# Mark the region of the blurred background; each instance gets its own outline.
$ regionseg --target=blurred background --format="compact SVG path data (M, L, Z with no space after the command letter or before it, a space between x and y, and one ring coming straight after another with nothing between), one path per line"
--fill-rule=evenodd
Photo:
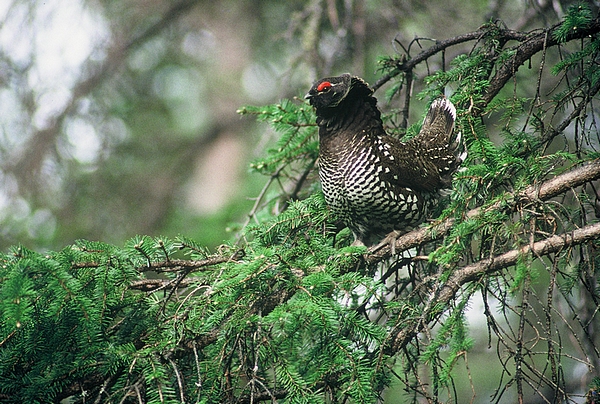
M249 171L249 162L261 155L277 136L266 125L235 113L243 105L266 105L284 98L301 97L318 77L350 72L372 83L377 79L377 58L400 53L399 43L406 45L415 37L442 39L472 31L490 20L500 19L510 29L527 30L557 23L570 3L556 0L451 0L427 3L420 0L309 0L305 1L255 0L76 0L64 1L4 0L0 7L0 250L19 243L34 249L59 249L79 238L119 244L138 234L190 237L212 248L233 237L267 179ZM425 39L413 44L412 55L432 43ZM417 72L414 85L418 88L427 72ZM453 52L468 52L472 44Z
M58 250L78 239L98 240L119 245L138 234L173 237L182 234L212 249L237 235L268 178L250 171L250 162L262 156L278 135L267 125L235 112L244 105L267 105L285 98L302 97L316 78L348 72L364 77L370 84L378 80L378 59L384 55L401 56L414 38L409 53L413 56L436 40L474 31L487 22L499 20L509 29L526 30L550 26L560 21L571 2L556 0L447 0L443 2L425 2L421 0L209 0L1 0L0 5L0 251L19 243L36 250ZM485 385L476 402L487 403L503 372L500 368L472 374L468 368L457 371L457 388L467 403L473 398L469 385ZM494 350L487 346L488 335L482 307L475 305L469 320L477 344L469 355L470 368L485 369ZM421 91L425 76L444 67L431 64L416 68L413 95ZM445 56L446 66L456 54L470 51L473 43L451 48ZM376 93L383 109L395 109L385 98L386 87ZM531 86L535 89L537 69L521 68L520 75L532 74ZM420 118L419 100L415 99L413 122ZM572 373L579 379L585 369Z

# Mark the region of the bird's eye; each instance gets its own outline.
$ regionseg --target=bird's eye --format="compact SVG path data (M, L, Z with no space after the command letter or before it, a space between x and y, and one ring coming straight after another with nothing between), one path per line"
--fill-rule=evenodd
M327 90L332 87L332 84L330 82L326 81L321 83L317 86L317 91L320 92Z

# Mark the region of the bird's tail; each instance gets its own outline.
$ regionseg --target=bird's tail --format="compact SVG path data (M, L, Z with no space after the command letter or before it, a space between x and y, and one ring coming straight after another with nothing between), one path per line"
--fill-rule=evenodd
M427 151L431 160L435 165L438 170L443 183L450 186L453 175L458 169L467 156L466 148L460 132L455 132L456 111L455 107L449 99L444 97L437 99L432 103L423 123L419 137L421 142Z

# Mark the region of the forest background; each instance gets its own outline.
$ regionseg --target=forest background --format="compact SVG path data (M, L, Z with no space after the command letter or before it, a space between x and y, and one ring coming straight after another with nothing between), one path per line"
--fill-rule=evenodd
M399 399L408 402L582 402L598 398L593 379L599 367L597 263L599 150L595 98L600 86L598 4L561 1L341 1L133 1L11 2L0 5L0 248L2 252L0 397L8 402L70 400L104 402L249 402L287 400L291 402L372 402ZM454 99L471 154L435 232L418 231L396 242L396 252L419 250L396 258L387 247L366 251L347 247L349 236L328 220L315 176L316 148L312 116L302 97L315 79L345 72L361 76L375 86L387 128L399 136L414 134L430 100L443 92ZM73 349L60 351L68 338Z
M527 30L557 23L567 10L568 3L516 1L480 1L429 3L414 1L311 1L179 1L158 1L4 2L0 14L0 95L2 136L0 140L0 250L20 242L32 248L55 249L82 238L120 244L136 234L175 236L182 233L212 248L231 238L244 222L265 179L249 169L249 162L263 156L279 135L251 118L241 118L237 111L244 105L264 105L303 95L317 78L349 71L373 84L381 75L378 62L381 56L403 53L398 43L409 43L414 37L429 38L413 46L426 48L432 41L470 32L497 18L513 30ZM420 120L427 101L415 98L410 123ZM470 50L471 43L450 49L447 59ZM426 70L415 76L413 94L421 91ZM430 66L430 73L435 73L439 66Z

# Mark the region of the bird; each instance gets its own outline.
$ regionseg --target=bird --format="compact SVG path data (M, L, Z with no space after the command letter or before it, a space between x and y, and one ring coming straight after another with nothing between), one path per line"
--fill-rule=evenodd
M460 132L455 133L456 109L450 100L443 96L433 101L424 119L420 132L414 137L404 142L386 133L373 91L363 79L346 73L339 76L323 78L314 83L305 97L315 110L319 136L319 149L318 164L320 183L328 207L352 232L355 239L353 245L370 246L393 234L397 236L411 230L424 221L436 206L441 196L451 188L453 176L466 158L466 152Z

